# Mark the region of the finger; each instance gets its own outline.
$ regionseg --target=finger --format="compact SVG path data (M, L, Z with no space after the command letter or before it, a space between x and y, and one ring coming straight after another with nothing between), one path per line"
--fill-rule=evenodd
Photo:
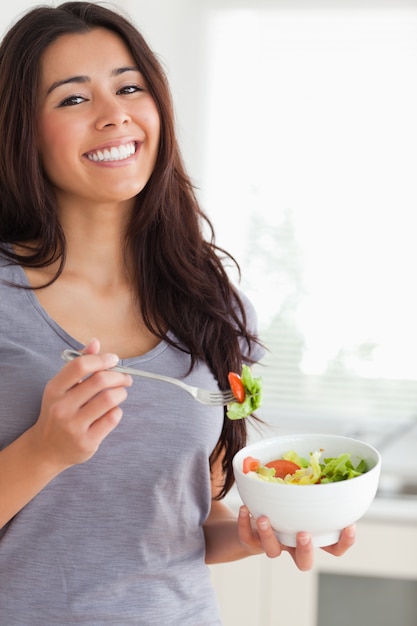
M306 571L310 570L313 566L314 562L314 550L310 533L301 532L297 533L296 540L296 546L291 553L295 562L296 566L302 571Z
M93 337L90 341L84 348L81 352L84 354L99 354L101 345L99 340Z
M244 505L239 508L238 523L238 533L240 542L245 545L250 546L254 545L254 534L251 521L251 517L248 508Z
M281 546L276 538L273 530L270 525L268 518L263 516L254 521L247 507L244 505L239 508L238 525L238 531L240 542L248 548L254 554L266 553L270 558L281 555Z
M62 383L58 375L47 384L42 404L44 408L49 406L52 413L59 422L65 421L79 417L81 421L87 420L87 426L117 404L118 397L110 403L107 396L101 399L102 407L98 404L90 404L93 399L106 391L121 389L131 386L132 378L126 374L107 370L93 373L82 381L78 380L74 385L68 388L68 384Z
M84 379L97 371L110 369L118 363L119 359L117 355L109 353L105 353L101 354L87 354L77 357L65 365L55 377L57 384L63 384L66 389L70 389Z
M121 420L124 412L120 406L115 406L91 424L89 428L89 435L90 439L96 441L98 445L109 435L112 430L114 430Z
M280 556L282 549L281 545L277 539L269 520L266 516L261 516L256 520L256 524L261 544L265 553L268 557L273 558Z
M356 536L356 527L354 524L342 530L339 541L335 544L331 546L324 547L321 549L335 556L340 556L344 554L348 549L352 547L355 542Z
M127 399L127 391L125 387L119 387L121 386L110 389L108 388L97 394L82 407L80 409L77 415L77 419L82 422L88 427L95 421L101 418L113 409L117 407Z
M77 441L77 448L82 454L80 458L84 460L94 454L105 437L119 424L123 414L120 404L127 398L127 390L123 387L117 387L113 389L106 389L95 396L81 408L74 406L73 393L68 392L65 399L59 403L59 407L55 410L55 414L64 426L63 428L71 440Z
M48 383L43 400L42 406L58 424L66 424L65 428L69 428L73 432L86 432L93 423L115 408L126 399L127 392L126 388L132 384L132 379L129 375L107 370L94 373L68 390L56 377ZM113 418L111 414L107 419L113 425ZM121 418L116 411L116 417L119 422Z
M71 402L75 408L79 409L91 402L92 399L106 391L114 390L118 388L130 387L133 382L131 375L109 370L103 370L94 373L82 380L77 382L73 387L66 391L65 395L70 397Z

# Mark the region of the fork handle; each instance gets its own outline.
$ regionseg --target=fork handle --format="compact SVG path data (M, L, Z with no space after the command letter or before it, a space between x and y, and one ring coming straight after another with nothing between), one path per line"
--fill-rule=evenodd
M164 375L160 374L156 374L149 372L136 369L121 365L117 365L109 369L110 370L128 374L143 377L159 380L176 385L183 388L188 391L190 386L178 379L174 378ZM70 361L80 356L83 356L83 353L73 349L65 349L62 353L62 358L66 361Z
M165 382L174 384L185 388L188 386L180 380L160 374L157 374L120 365L117 365L110 369L116 371L137 376L151 378L156 380L160 380Z

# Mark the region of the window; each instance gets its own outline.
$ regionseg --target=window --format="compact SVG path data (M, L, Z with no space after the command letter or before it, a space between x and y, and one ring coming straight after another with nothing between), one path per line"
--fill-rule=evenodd
M219 243L236 255L243 272L242 287L257 306L261 334L270 351L261 370L267 399L261 416L280 427L291 420L328 419L343 425L344 432L365 421L379 433L382 425L407 427L417 413L417 298L416 294L417 250L414 222L417 209L417 10L392 4L392 8L240 9L218 8L209 14L208 37L210 47L206 157L203 203L214 223Z

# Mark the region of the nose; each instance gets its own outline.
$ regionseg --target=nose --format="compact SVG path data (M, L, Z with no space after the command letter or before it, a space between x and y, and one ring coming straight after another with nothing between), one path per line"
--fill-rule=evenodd
M111 126L120 126L131 121L131 116L126 110L121 99L116 96L115 97L102 100L97 106L96 118L95 125L97 129L102 129Z

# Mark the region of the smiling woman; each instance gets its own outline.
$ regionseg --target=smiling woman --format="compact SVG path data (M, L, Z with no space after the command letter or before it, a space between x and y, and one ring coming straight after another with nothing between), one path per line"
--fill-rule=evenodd
M286 549L300 570L312 568L314 555L310 534L299 532L294 549L280 545L265 515L253 520L244 506L237 517L222 501L234 483L232 458L247 442L247 419L228 420L226 407L203 406L175 385L161 393L161 382L150 376L135 380L114 368L120 357L132 368L173 378L215 392L228 387L228 374L252 365L264 356L252 304L230 280L225 266L234 259L216 245L212 225L201 209L180 155L169 88L161 65L136 28L124 17L98 3L68 2L56 7L34 7L11 27L0 45L0 412L0 589L1 623L34 626L84 624L219 626L220 618L207 564L234 560L261 553L277 558ZM349 528L326 551L341 556L354 542L354 528ZM83 353L64 366L60 355L65 348Z

